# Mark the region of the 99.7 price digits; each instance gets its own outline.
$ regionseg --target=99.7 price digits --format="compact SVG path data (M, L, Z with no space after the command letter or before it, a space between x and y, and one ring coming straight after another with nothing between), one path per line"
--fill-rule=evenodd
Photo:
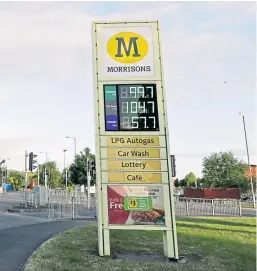
M137 98L154 98L154 90L153 86L145 86L147 87L141 86L125 86L120 88L120 97L121 99L125 99L132 98L132 99Z

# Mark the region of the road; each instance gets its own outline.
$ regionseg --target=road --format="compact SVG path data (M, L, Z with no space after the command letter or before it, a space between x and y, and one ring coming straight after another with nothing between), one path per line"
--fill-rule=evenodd
M26 225L48 222L49 221L48 216L48 212L31 212L13 213L7 212L8 208L12 207L19 204L23 201L23 192L9 192L4 195L0 194L0 229L15 227ZM63 205L63 214L61 217L60 206L57 205L57 211L51 213L51 219L62 218L71 218L71 210L70 205L68 206ZM80 208L82 205L79 206L75 203L75 218L83 216L86 217L95 217L95 210L88 210Z
M19 271L23 270L24 265L32 253L44 242L50 238L55 234L71 228L81 226L85 226L90 223L91 224L96 222L88 220L68 220L66 221L59 221L37 224L8 228L0 230L0 270L7 271Z
M29 225L31 224L47 222L47 217L37 216L27 213L9 213L8 214L7 209L22 202L22 196L23 194L19 192L13 193L12 192L4 195L2 193L0 196L0 230L3 229L25 225Z
M55 234L73 227L81 226L85 226L89 223L95 223L95 220L77 220L49 221L48 218L48 212L40 212L8 213L7 209L22 202L23 193L17 192L19 193L8 193L4 195L0 194L0 270L7 271L18 271L23 270L24 264L33 252L44 242L50 238Z
M23 196L22 192L9 192L11 193L1 194L0 192L0 212L4 212L10 207L14 205L16 205L22 202Z

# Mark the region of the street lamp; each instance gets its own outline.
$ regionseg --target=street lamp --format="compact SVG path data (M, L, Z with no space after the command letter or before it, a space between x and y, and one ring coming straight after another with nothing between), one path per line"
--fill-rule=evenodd
M242 117L244 130L245 138L246 149L248 162L249 171L250 177L251 187L253 199L254 208L256 207L256 203L254 190L253 185L253 180L252 176L250 163L249 152L248 147L247 136L245 123L245 119L243 114L241 113L239 113Z
M65 154L67 150L68 149L64 149L63 151L64 155L64 176L65 182L66 190L67 192L67 173L65 159Z
M48 159L47 152L38 152L41 154L45 154L46 159L45 166L45 171L44 176L45 182L45 186L47 189L47 173L46 175L47 171L47 165ZM39 180L38 178L38 182L39 184ZM39 166L38 167L39 169ZM38 177L39 179L39 176Z
M4 175L2 175L2 192L4 195ZM1 162L0 161L0 166L6 162L3 158ZM3 173L2 172L2 174L3 174Z
M74 151L76 157L76 138L74 137L66 136L66 138L71 139L75 140L74 141Z

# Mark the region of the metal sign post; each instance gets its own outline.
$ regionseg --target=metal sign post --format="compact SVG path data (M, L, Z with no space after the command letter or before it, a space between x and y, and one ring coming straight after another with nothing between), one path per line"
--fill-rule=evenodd
M29 156L27 151L25 151L25 177L24 192L24 202L26 209L27 207L27 193L28 177L28 171L27 160L28 156Z
M96 169L98 234L99 256L110 256L110 238L109 231L114 229L135 230L159 230L163 232L163 238L164 254L169 258L178 259L178 251L173 192L170 152L169 147L169 136L164 82L163 74L159 27L158 21L140 22L94 22L92 30L93 42L94 85L96 136Z

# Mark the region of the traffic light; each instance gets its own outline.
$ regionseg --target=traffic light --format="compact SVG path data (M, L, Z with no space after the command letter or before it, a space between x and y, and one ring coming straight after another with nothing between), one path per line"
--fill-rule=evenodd
M38 163L36 162L38 161L33 159L37 157L37 156L35 153L34 155L32 151L30 154L29 152L29 171L31 171L31 172L38 167L33 165L36 164L34 163Z
M6 167L1 170L3 170L2 173L5 180L7 177L7 167Z
M95 174L96 169L95 164L95 160L91 160L90 163L90 169L89 167L90 172L90 176L93 177Z
M175 177L176 175L176 162L175 155L170 155L171 161L171 167L172 177Z

